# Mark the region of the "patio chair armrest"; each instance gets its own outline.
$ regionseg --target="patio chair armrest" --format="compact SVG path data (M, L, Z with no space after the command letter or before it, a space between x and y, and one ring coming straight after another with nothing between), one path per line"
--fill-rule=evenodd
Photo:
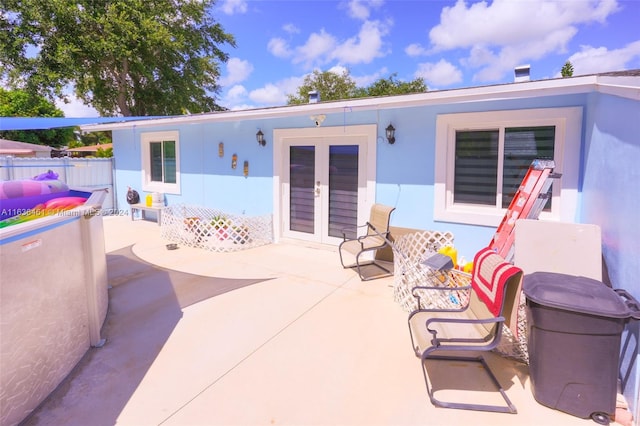
M442 318L434 317L427 319L426 324L428 330L430 324L439 322L444 323L449 323L472 324L488 324L495 323L497 324L505 322L505 317L501 316L496 317L479 319L471 318Z
M341 228L341 232L343 236L343 239L344 241L351 240L351 238L347 238L346 234L348 230L349 231L354 229L351 227L348 228ZM368 222L367 224L356 226L356 230L362 228L366 227L368 226ZM361 237L357 238L358 239Z
M381 237L386 239L386 238L390 232L388 231L379 232L377 228L369 222L362 226L366 226L372 230L375 234Z
M468 294L471 290L471 285L467 285L456 287L446 286L416 286L412 288L411 293L416 300L418 309L422 311L439 312L459 312L465 310L467 307L466 303L456 308L447 309L437 308L429 309L431 308L423 308L421 301L420 291L424 291L428 292L433 290L437 293L447 295L443 292L457 292L461 291L466 293L465 301L469 300Z
M505 317L499 316L498 317L479 319L469 318L441 318L433 317L428 319L425 324L427 331L432 335L431 344L435 347L445 348L449 350L490 350L496 347L500 339L501 332L500 327L505 321ZM454 331L449 328L449 334L438 338L438 330L431 327L439 323L458 324L464 325L483 324L495 324L495 333L491 339L489 335L474 337L460 335L456 336ZM475 345L469 346L470 343ZM478 344L482 346L475 346Z

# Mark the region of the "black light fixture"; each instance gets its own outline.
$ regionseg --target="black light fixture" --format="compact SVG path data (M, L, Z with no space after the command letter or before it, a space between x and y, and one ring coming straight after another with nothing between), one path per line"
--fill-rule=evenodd
M394 144L395 142L395 129L392 125L391 122L386 128L386 137L388 141L389 144Z
M263 132L261 130L258 130L257 134L256 132L256 138L259 145L264 146L266 145L266 141L265 141Z

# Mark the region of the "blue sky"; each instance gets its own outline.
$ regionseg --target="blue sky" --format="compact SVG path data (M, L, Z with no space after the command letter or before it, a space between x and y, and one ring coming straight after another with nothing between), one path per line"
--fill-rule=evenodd
M238 47L224 49L231 59L222 66L221 84L223 88L218 97L218 104L231 109L241 109L285 105L287 94L296 92L306 75L316 69L322 71L347 69L359 87L396 73L397 80L408 81L422 76L430 90L487 85L512 82L514 66L530 64L532 80L559 77L562 65L568 60L574 65L574 76L601 72L640 68L640 0L496 0L492 1L366 0L218 0L212 14L226 31L234 35ZM98 114L76 102L62 107L68 117Z

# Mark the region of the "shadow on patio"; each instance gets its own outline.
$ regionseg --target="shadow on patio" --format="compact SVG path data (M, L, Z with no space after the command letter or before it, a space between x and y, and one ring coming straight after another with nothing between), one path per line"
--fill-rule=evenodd
M109 258L110 310L103 331L108 343L101 349L91 349L69 378L34 412L24 425L256 425L279 424L356 425L470 424L477 425L589 425L594 423L540 405L533 400L527 366L492 353L486 358L518 410L517 415L436 408L429 402L420 365L411 349L406 313L393 299L393 277L363 283L353 271L342 269L335 248L284 242L232 253L214 253L186 247L167 251L156 224L119 217L105 218L105 242ZM467 398L464 388L480 386L470 376L460 374L466 380L453 398ZM227 280L207 277L231 277Z
M202 276L164 269L142 261L133 254L131 246L107 254L108 281L111 286L109 293L109 310L102 331L102 337L107 340L103 348L91 348L70 374L30 417L23 422L23 426L41 424L113 425L172 333L183 315L183 309L195 303L238 288L258 283L264 280L218 278ZM85 410L56 410L55 407L96 407Z

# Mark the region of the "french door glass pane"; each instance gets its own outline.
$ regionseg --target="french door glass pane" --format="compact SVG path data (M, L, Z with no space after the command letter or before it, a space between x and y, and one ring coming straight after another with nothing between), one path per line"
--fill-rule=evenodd
M164 183L176 183L176 158L175 141L163 141L163 151L164 179Z
M343 237L343 229L347 228L345 233L348 238L355 238L356 234L357 220L358 167L358 145L332 145L329 149L329 201L328 232L329 236L338 237Z
M502 195L502 208L508 208L512 200L534 159L553 159L554 152L555 132L555 126L548 126L544 127L505 128L504 169ZM551 199L550 197L544 210L549 210L551 207Z
M162 182L163 180L162 167L163 169L162 160L162 142L150 142L150 159L151 163L150 165L151 177L151 181L158 182Z
M487 131L456 131L455 162L454 191L454 203L468 203L495 206L497 194L497 177L499 134L499 130L491 130Z
M313 234L314 230L315 196L314 192L315 180L315 146L290 146L290 230L295 231Z

